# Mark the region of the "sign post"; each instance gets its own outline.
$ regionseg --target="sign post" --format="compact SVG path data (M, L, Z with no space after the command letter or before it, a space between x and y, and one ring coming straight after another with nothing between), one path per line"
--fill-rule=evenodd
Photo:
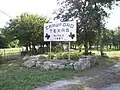
M70 40L69 42L68 53L68 60L70 60Z
M50 43L50 60L52 55L51 54L51 40Z
M70 61L70 41L76 41L76 21L70 21L66 22L55 22L44 24L44 41L49 41L50 43L50 60L51 58L51 42L54 41L69 41L69 45L68 50L69 50L68 54L68 58Z

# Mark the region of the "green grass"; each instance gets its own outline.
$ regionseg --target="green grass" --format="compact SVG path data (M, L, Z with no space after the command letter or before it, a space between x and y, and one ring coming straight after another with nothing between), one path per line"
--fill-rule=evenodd
M77 70L79 71L70 70L66 69L67 70L62 70L46 71L41 71L40 69L36 68L26 68L22 66L23 61L21 60L17 60L13 61L9 61L5 64L0 65L0 90L32 90L32 89L37 87L40 86L48 84L51 82L53 82L57 80L60 80L72 78L74 76L80 76L78 77L85 76L90 76L88 75L92 76L95 75L96 71L100 71L103 67L104 66L98 67L96 69L96 67L89 69L83 70L85 71L81 71Z
M47 71L41 71L40 69L36 68L26 68L22 66L23 61L22 60L8 61L4 64L0 65L0 90L32 90L32 89L37 87L40 86L48 84L51 82L53 82L57 80L60 80L72 78L74 76L84 76L95 75L96 71L100 71L103 67L104 66L110 65L114 63L111 60L111 59L107 61L106 62L103 58L103 61L101 60L103 66L93 68L82 71L83 72L78 71L68 70L63 70ZM115 54L114 57L116 54L116 52L118 56L119 55L119 51L117 52L117 51L115 52L111 52L111 53Z
M23 50L20 48L11 49L7 48L9 49L0 49L0 53L2 56L6 55L4 56L12 54L17 54L21 52Z
M105 52L107 56L111 58L114 57L120 57L120 49L119 51L113 50L111 51L104 51L104 54ZM96 55L100 55L100 51L92 50L92 52L96 54Z
M13 62L9 62L6 64L1 65L0 68L0 90L30 90L38 86L39 86L49 83L47 82L52 82L58 80L69 78L73 76L74 72L71 70L63 70L47 71L40 71L39 69L31 68L26 68L22 67L21 63L23 62L19 61L15 61Z

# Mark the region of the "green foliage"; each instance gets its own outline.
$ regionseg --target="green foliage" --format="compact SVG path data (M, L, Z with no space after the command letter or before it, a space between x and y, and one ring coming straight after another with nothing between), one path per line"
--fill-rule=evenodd
M0 48L4 48L7 47L7 42L6 38L2 35L0 33Z
M78 60L79 58L82 54L83 53L74 52L70 52L70 59L73 60ZM59 52L61 53L57 53L56 58L59 59L68 59L68 52Z
M44 23L48 22L47 21L46 17L40 16L36 14L23 13L23 15L22 13L19 17L18 15L15 19L10 20L9 24L8 26L4 28L3 32L5 36L6 36L9 41L12 41L17 39L21 45L28 47L32 45L34 47L36 46L34 45L40 45L38 44L42 45L44 42L43 37ZM35 51L35 47L34 49L33 47L34 51Z
M112 5L113 5L116 3L114 2L119 0L97 0L98 1L94 0L66 0L60 1L62 0L57 0L60 7L57 11L56 9L55 15L56 13L56 19L60 19L62 21L76 20L77 22L77 41L78 39L77 43L80 44L84 44L85 49L85 53L88 53L88 45L92 45L93 44L98 40L100 39L101 35L102 31L105 27L105 18L109 16L109 13L103 8L107 8L112 9ZM98 37L99 39L97 39Z
M12 48L16 48L19 47L19 40L15 40L11 42L8 44L8 47Z
M51 58L52 60L55 56L55 54L53 53L51 53ZM50 58L50 53L48 53L48 58Z

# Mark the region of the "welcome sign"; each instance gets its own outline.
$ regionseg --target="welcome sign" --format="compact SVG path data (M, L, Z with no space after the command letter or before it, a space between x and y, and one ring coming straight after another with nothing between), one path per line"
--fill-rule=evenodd
M76 22L74 21L70 21L68 22L56 22L44 24L44 41L76 41Z

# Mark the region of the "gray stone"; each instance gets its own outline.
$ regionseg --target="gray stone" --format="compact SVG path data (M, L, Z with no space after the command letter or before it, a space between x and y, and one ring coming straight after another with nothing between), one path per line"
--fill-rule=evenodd
M28 60L22 64L26 67L30 67L28 68L35 66L36 63L35 60Z
M76 61L74 64L74 69L76 70L80 69L78 70L83 70L87 68L90 68L90 64L91 66L90 61L87 57L83 57L78 60L80 61Z
M54 67L57 67L54 63L50 61L47 61L43 63L45 64L41 67L45 70L52 70L56 68Z
M60 65L59 64L58 69L64 69L65 67L65 65Z
M39 59L42 59L47 60L47 56L43 55L45 56L41 55L39 55Z
M28 60L29 58L29 56L27 55L22 59L24 60Z
M39 67L37 68L41 67L41 63L42 65L41 61L37 61L36 63L36 67Z
M91 55L87 56L81 56L78 61L70 60L56 60L58 59L52 60L48 60L45 56L37 55L35 56L28 56L30 57L27 56L22 59L26 60L28 60L24 62L24 66L29 67L33 67L34 66L40 68L44 70L49 70L62 69L66 68L73 69L74 67L75 70L79 70L77 69L82 70L83 70L87 68L90 68L92 63L94 66L94 63L92 62L97 61L95 59L97 58L94 56L89 56Z
M26 56L22 59L24 60L28 60L26 61L25 61L23 65L26 67L31 67L36 66L37 67L41 67L41 63L47 60L47 58L43 56L39 55L36 55L32 56Z

